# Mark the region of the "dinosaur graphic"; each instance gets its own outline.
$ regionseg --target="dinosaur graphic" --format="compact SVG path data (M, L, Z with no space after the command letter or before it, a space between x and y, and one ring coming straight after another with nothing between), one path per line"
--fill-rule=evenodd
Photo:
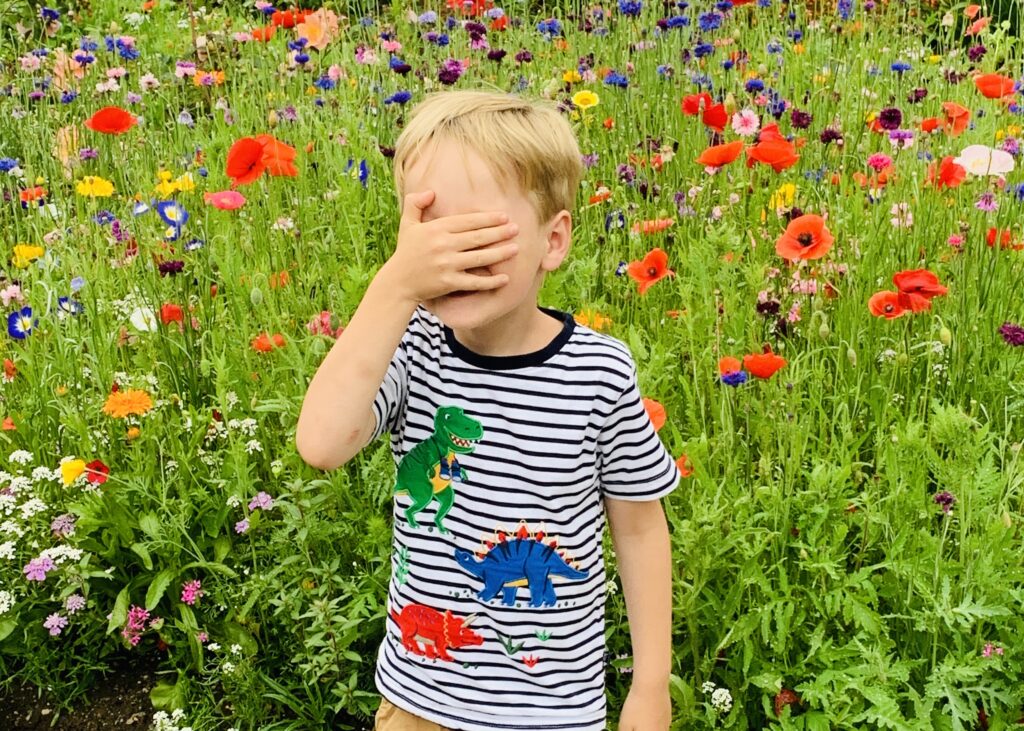
M560 576L574 580L585 579L590 571L580 571L569 564L563 551L557 551L557 539L550 539L547 543L543 542L545 535L541 530L531 536L523 521L512 539L502 530L497 533L497 543L484 541L488 552L476 554L483 559L477 562L469 551L455 549L454 556L463 569L484 581L484 586L478 594L479 600L490 601L501 591L503 605L514 606L518 587L527 586L530 593L530 607L537 607L556 604L556 596L551 576Z
M471 453L484 433L481 423L466 415L461 407L443 406L436 411L434 419L434 433L416 445L400 460L393 495L406 494L412 498L412 503L404 512L412 528L420 527L414 516L425 508L435 497L439 504L434 522L442 534L450 533L442 524L443 519L453 506L455 496L451 481L468 482L468 475L457 462L456 454Z
M442 613L423 604L408 604L398 613L392 608L389 613L401 629L403 646L414 654L450 661L455 661L447 650L483 644L483 636L467 627L478 616L474 614L464 618L454 616L449 609ZM423 649L418 645L423 642Z

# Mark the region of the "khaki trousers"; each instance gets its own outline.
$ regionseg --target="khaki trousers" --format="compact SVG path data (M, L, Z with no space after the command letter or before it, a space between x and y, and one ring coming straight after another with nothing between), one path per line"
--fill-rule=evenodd
M380 706L375 716L374 731L449 731L449 729L410 713L390 703L387 699L382 697Z

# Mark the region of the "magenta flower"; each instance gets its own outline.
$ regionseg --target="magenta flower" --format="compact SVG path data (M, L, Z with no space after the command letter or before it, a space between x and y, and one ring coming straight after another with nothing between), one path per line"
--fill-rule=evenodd
M149 611L141 607L132 605L129 610L126 620L126 624L121 634L134 646L138 645L141 635L145 628L145 624L149 617Z
M23 569L26 575L26 579L30 581L44 581L46 578L46 572L53 570L56 566L49 557L33 558Z
M235 527L236 533L242 534L246 532L249 528L249 523L248 519L244 519L235 523Z
M205 594L205 592L201 590L201 584L200 580L194 580L185 583L182 590L181 599L183 602L191 606L194 605L196 600Z

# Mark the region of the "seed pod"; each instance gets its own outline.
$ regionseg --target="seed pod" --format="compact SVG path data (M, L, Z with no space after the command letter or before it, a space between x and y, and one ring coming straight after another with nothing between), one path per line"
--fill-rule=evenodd
M279 119L277 112L272 108L268 114L268 127L273 128L277 126Z
M940 329L939 335L939 339L943 346L948 347L951 345L951 340L952 336L951 331L945 326Z
M847 357L852 367L857 367L857 355L855 350L851 346L847 351Z
M828 338L831 333L831 331L826 321L823 321L819 328L818 333L823 340Z
M263 301L263 295L262 291L257 287L253 287L250 293L250 300L253 306L259 306Z
M905 352L902 352L897 355L896 359L896 363L901 366L907 365L909 358Z
M1012 525L1012 520L1011 516L1009 512L1004 510L1002 514L1002 523L1006 528L1010 528Z

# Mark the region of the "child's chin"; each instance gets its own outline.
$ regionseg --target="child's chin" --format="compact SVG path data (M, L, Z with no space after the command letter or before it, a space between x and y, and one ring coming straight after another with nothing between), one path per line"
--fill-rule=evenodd
M464 294L456 294L452 293L437 298L431 301L428 308L447 325L455 329L472 327L480 323L486 313L482 309L487 298L487 291L474 291Z

